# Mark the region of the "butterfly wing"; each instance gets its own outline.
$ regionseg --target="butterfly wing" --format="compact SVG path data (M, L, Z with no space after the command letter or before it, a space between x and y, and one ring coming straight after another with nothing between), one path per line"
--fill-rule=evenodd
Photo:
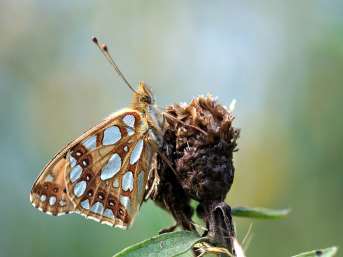
M66 159L57 155L53 162L49 163L44 169L37 179L33 186L31 190L30 199L33 206L37 208L41 211L51 215L62 215L68 213L74 209L74 205L70 200L67 194L64 177L64 171L68 165Z
M83 148L77 145L70 151L68 160L71 168L66 170L66 183L68 195L73 203L75 203L75 210L79 213L89 218L108 225L125 228L132 223L141 203L142 203L150 169L151 157L151 150L150 146L143 135L137 137L133 136L125 139L117 143L115 147L112 145L107 146L103 145L78 156L78 152Z
M131 224L141 202L142 202L148 175L151 157L151 149L146 139L148 125L139 112L130 109L126 109L110 116L101 123L69 144L52 159L45 167L34 184L30 196L33 205L47 214L59 215L70 212L76 212L110 225L124 228Z

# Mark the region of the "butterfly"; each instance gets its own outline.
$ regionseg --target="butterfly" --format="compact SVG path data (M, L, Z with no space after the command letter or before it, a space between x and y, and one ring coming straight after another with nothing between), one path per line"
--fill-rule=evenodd
M32 205L45 213L57 216L69 213L77 213L104 224L125 229L131 225L145 197L158 182L158 175L153 173L151 164L161 142L161 131L163 124L163 118L161 113L154 104L154 100L152 92L143 82L139 83L137 90L133 89L121 72L109 53L106 45L100 45L97 39L93 37L93 41L105 56L125 82L134 91L132 105L109 116L100 123L67 145L53 157L51 161L45 166L33 185L30 195ZM151 177L154 182L148 187L148 181Z

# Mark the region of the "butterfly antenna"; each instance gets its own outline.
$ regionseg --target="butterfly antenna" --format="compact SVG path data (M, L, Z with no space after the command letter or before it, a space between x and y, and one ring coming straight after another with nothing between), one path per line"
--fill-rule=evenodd
M101 52L111 65L119 76L120 76L127 86L135 93L137 93L137 92L131 85L123 74L120 70L118 66L115 62L110 53L106 44L100 44L97 38L98 37L92 37L92 41L94 42Z

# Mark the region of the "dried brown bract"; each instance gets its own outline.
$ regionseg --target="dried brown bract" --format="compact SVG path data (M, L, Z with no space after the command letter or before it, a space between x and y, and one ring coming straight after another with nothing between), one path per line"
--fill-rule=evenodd
M231 219L231 210L224 200L232 185L234 176L233 154L237 146L236 142L240 131L232 126L234 118L231 112L220 104L211 96L201 97L192 100L190 104L177 104L166 107L166 115L167 121L164 130L164 143L161 152L172 163L173 169L160 157L157 159L156 168L160 178L158 189L153 197L158 204L171 212L175 219L177 224L188 230L194 229L191 218L193 213L190 203L190 199L196 199L199 203L197 210L198 215L203 218L207 226L209 239L215 244L230 248L229 238L234 235Z

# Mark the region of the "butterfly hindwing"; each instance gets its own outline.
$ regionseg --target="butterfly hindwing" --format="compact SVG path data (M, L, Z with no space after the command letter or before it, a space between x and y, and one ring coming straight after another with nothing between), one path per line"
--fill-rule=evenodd
M80 213L99 222L118 227L125 228L132 223L134 217L138 210L143 198L147 181L151 157L150 150L150 145L145 142L143 137L137 140L133 137L129 140L124 140L114 147L101 146L88 153L88 157L89 161L86 166L81 166L79 161L75 162L71 157L74 166L66 172L67 190L71 200L76 204L75 209ZM75 156L73 150L70 152ZM123 150L127 147L127 151Z
M110 225L125 228L131 223L143 198L149 170L151 155L151 150L147 140L145 140L148 127L145 121L139 112L130 109L126 109L112 115L101 123L68 145L59 153L53 159L43 170L34 185L31 192L31 200L34 206L46 212L56 215L68 212L76 212Z
M73 210L73 204L70 200L67 194L64 177L64 171L68 164L65 158L58 158L55 162L51 163L41 174L36 181L31 191L30 198L33 206L44 212L48 214L55 215L62 215L67 213Z

